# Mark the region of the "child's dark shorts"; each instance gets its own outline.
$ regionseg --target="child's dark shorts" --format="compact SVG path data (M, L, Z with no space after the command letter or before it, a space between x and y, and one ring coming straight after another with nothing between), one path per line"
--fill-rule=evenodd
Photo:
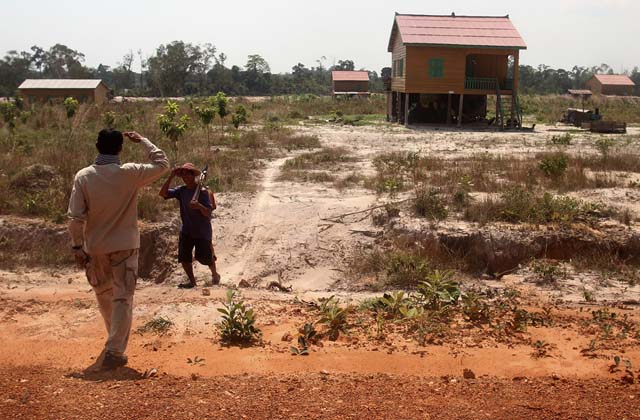
M213 255L212 244L211 240L205 239L192 238L180 233L178 251L178 261L182 263L185 262L190 264L193 260L193 250L195 247L195 259L202 264L208 266L212 265L215 260L215 256Z

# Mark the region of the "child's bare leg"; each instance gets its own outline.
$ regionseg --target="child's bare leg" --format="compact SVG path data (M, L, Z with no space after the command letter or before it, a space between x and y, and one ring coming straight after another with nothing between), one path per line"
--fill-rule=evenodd
M216 285L220 283L220 275L217 271L217 270L215 259L209 267L211 271L212 275L212 282L215 286Z
M196 284L196 280L194 275L192 263L188 262L182 262L182 264L183 268L189 279L189 284L193 286L197 285Z
M213 258L212 263L209 267L211 271L212 275L212 283L215 285L219 284L221 276L220 275L217 271L216 262L217 259L215 253L213 245L213 242L211 242L211 250Z

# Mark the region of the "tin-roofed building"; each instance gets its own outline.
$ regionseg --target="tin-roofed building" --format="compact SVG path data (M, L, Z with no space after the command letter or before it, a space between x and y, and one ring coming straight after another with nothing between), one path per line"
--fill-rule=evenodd
M627 75L613 75L595 74L586 84L588 89L595 94L609 95L628 96L633 95L635 84Z
M526 44L510 20L508 16L495 16L417 15L396 13L389 40L388 50L392 55L392 74L388 97L388 116L390 120L408 123L428 123L447 124L454 121L458 124L485 119L487 112L487 95L496 95L496 126L521 126L521 118L517 101L519 56L519 51L526 48Z
M369 96L369 73L366 71L332 71L332 90L334 97L339 95L354 96L358 95L363 96Z
M108 87L99 79L26 79L18 88L19 93L24 99L27 104L40 103L63 100L68 97L72 97L81 102L92 102L98 104L104 103L108 98L110 91Z

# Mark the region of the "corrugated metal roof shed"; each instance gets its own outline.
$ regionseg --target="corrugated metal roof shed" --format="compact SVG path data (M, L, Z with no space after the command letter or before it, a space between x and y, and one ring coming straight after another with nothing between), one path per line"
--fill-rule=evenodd
M367 71L332 71L332 81L369 81L369 75Z
M626 75L611 75L597 74L593 76L602 84L607 85L631 86L635 86L634 82Z
M494 48L508 48L527 49L526 44L510 20L508 16L485 17L481 16L464 16L410 15L396 14L388 49L391 53L395 34L399 33L403 44L407 45L460 46Z
M102 81L99 79L26 79L17 89L95 89Z

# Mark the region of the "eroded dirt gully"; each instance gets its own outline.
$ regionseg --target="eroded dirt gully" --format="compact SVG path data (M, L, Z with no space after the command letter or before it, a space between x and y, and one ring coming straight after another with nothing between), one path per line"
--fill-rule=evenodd
M82 273L66 268L57 269L30 267L0 271L0 335L6 351L0 352L0 411L5 418L162 418L296 418L534 418L640 418L638 385L621 384L622 373L609 371L614 355L630 361L637 377L640 351L637 341L609 342L594 352L584 353L593 337L582 330L581 322L600 306L576 304L586 281L598 282L583 273L576 273L559 288L539 288L517 271L498 280L473 279L488 287L518 287L526 296L525 303L532 311L551 304L558 323L531 328L513 340L495 340L480 330L440 344L419 345L413 337L396 334L380 340L371 332L362 332L312 346L307 358L289 355L301 325L318 320L318 312L305 303L334 294L343 302L357 303L373 294L353 291L343 281L353 247L371 245L376 239L361 233L375 231L370 218L355 218L349 223L330 223L325 219L378 204L382 198L360 187L339 191L327 184L282 182L277 179L281 167L289 156L267 162L256 194L220 194L213 227L223 284L204 296L201 288L184 292L174 287L183 277L173 260L176 223L143 228L143 243L154 244L142 252L142 276L136 295L134 330L152 318L164 316L175 324L166 335L132 333L129 349L130 368L104 375L87 371L96 360L105 336L92 293ZM531 134L416 131L385 125L378 127L299 127L300 131L319 135L324 146L347 148L358 160L340 169L371 174L374 155L394 150L412 150L452 157L481 152L523 154L544 151L548 137L556 133L546 126ZM241 290L247 302L255 308L263 335L263 344L245 348L221 346L215 328L226 287L235 286L243 279L253 287ZM24 247L29 245L8 234L12 222L26 227L23 234L64 250L66 246L64 229L39 222L2 217L2 237ZM600 287L599 297L612 302L639 298L640 290L614 282ZM622 189L589 193L627 198L616 202L635 211L639 203ZM554 345L546 357L532 358L532 344L538 340ZM588 136L576 136L570 150L584 152L594 148ZM291 294L265 290L272 280L293 288ZM638 322L637 306L625 305L615 310ZM209 276L206 268L198 267L196 273L201 283ZM154 367L158 375L143 380L142 375ZM47 232L41 238L28 232ZM428 228L411 228L412 234ZM342 279L339 290L333 284Z

